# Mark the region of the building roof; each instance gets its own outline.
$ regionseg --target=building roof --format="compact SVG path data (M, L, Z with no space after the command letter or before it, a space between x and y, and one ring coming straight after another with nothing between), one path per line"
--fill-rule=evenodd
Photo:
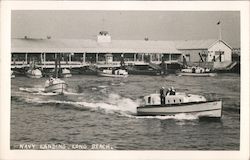
M75 39L30 39L20 38L18 39L12 39L11 48L12 52L72 52L103 53L180 53L180 51L175 48L175 44L171 41L156 41L134 40L113 40L109 43L99 43L95 40Z
M216 39L210 39L206 40L188 40L180 41L176 41L176 48L179 49L208 49L211 45L217 41Z
M36 53L47 52L45 53L54 52L64 52L68 53L72 52L77 53L77 52L82 53L84 52L89 53L181 53L180 49L181 50L188 49L207 49L217 42L218 40L215 39L201 40L163 41L157 41L147 40L149 41L141 40L113 40L109 43L99 43L95 40L85 39L47 39L13 38L11 44L11 48L12 52L32 52ZM230 48L223 40L223 42Z
M196 49L208 49L215 44L220 41L221 42L222 42L231 49L233 48L225 42L226 41L215 39L208 39L206 40L188 40L178 41L174 42L176 43L176 48L180 50L184 50L189 49L189 50Z

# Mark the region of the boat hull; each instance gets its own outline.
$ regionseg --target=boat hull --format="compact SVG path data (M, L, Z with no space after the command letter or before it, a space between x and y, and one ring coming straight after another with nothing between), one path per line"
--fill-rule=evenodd
M183 72L176 74L179 76L189 76L204 77L212 77L218 75L215 73L194 73Z
M112 74L102 73L98 73L99 76L105 77L109 77L120 78L124 78L129 76L127 75L120 75Z
M174 115L183 113L186 114L190 114L198 116L199 118L201 117L220 118L222 117L222 101L218 100L220 101L215 101L197 102L193 102L177 104L156 105L149 105L137 107L137 115L140 116L159 116Z
M62 93L64 93L65 92L67 88L67 84L65 83L55 83L57 84L52 84L46 87L45 88L45 92Z
M25 74L28 76L26 77L33 78L42 78L42 75L38 75L28 74L29 73Z

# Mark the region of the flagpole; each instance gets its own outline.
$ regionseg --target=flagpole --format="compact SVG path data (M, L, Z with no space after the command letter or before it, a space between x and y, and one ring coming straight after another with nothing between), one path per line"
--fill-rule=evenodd
M221 42L222 38L222 31L221 26L221 22L220 20L217 24L219 28L219 39Z

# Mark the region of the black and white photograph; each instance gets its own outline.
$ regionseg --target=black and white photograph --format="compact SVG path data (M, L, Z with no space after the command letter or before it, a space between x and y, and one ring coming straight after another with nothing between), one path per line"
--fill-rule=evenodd
M248 95L248 90L242 94L243 77L246 71L242 70L242 54L250 54L242 52L242 15L241 10L157 10L91 9L87 10L63 9L12 9L10 13L10 52L7 59L10 66L4 69L9 69L10 92L9 125L9 151L18 151L28 150L37 151L64 151L172 151L240 151L242 147L242 117L242 108L247 106L242 103L242 96Z

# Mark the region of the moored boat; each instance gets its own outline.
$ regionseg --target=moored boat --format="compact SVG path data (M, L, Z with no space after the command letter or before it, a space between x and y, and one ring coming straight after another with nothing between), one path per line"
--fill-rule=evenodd
M144 100L145 104L141 106L137 107L137 115L142 116L157 116L174 115L183 113L186 114L190 114L198 116L200 118L219 118L219 120L222 116L222 102L221 100L217 100L207 101L205 97L200 95L187 94L185 93L178 92L173 95L169 94L169 95L162 96L162 94L155 93L144 97Z
M61 73L62 71L61 75L63 78L67 78L72 77L72 75L69 69L64 68L65 69L62 69Z
M41 78L42 76L42 72L38 69L30 69L26 72L26 76L30 78Z
M14 70L13 72L11 69L11 78L15 78Z
M100 76L108 77L112 77L123 78L128 77L128 72L126 70L120 69L104 69L103 71L99 71L96 73Z
M212 77L218 75L215 73L211 72L211 70L206 68L198 67L191 67L183 69L182 68L181 72L177 73L178 76L190 76L205 77Z

